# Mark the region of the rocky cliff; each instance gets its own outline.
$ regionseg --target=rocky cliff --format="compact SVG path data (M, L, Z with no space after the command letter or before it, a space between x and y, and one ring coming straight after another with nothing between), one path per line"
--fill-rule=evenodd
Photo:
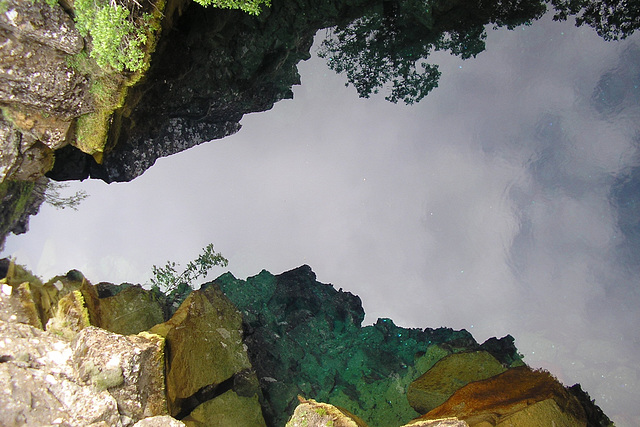
M338 0L310 1L276 0L257 17L239 11L204 8L196 4L167 5L164 31L154 54L151 67L144 80L130 90L125 104L114 113L106 152L100 163L73 147L68 147L56 153L56 164L49 176L55 179L81 179L89 177L111 181L128 181L140 175L159 158L179 152L201 143L225 137L238 131L243 114L268 110L279 100L292 97L291 87L301 82L295 64L310 57L309 51L317 30L356 16L358 9L369 0L344 1Z
M468 332L448 329L410 329L398 327L389 319L381 319L374 325L361 327L364 314L358 297L318 281L308 265L274 276L266 271L242 281L228 273L188 294L177 310L166 307L173 299L134 285L91 284L76 270L43 282L9 260L1 260L0 265L0 378L6 386L0 392L0 425L135 426L185 425L190 426L442 426L528 426L532 425L605 426L611 422L578 386L566 388L547 372L531 370L523 363L510 336L478 344Z

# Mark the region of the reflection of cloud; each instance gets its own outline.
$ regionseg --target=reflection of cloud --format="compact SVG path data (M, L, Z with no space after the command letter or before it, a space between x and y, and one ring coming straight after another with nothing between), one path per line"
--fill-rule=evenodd
M617 225L621 234L616 249L618 260L622 267L636 271L640 270L640 166L635 166L625 173L618 176L611 190L610 201L617 213Z
M640 270L640 139L637 135L640 100L640 49L632 45L620 53L619 59L594 79L591 87L576 85L576 106L585 108L574 110L558 108L537 114L530 133L522 137L533 151L523 161L524 173L506 194L512 204L519 226L507 250L509 266L530 302L522 317L522 325L535 324L538 331L519 334L519 349L533 349L526 359L530 363L550 368L559 376L571 381L579 380L592 391L592 397L607 403L615 396L617 406L631 412L640 394L634 385L640 373L637 367L638 333L640 295L636 289Z
M626 108L630 106L637 107L640 103L640 49L637 45L632 44L622 52L618 66L603 74L593 92L591 99L592 106L600 113L604 116L609 116L619 114Z

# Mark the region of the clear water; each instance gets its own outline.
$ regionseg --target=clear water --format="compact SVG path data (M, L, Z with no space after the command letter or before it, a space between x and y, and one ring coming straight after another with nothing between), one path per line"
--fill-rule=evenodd
M161 160L141 177L128 184L74 183L70 191L84 189L91 195L76 213L43 207L26 235L8 238L4 255L12 255L45 278L77 267L92 281L146 282L153 265L169 259L185 263L210 242L230 260L229 268L238 278L256 274L263 268L276 274L306 263L312 267L320 280L361 295L369 323L388 316L401 326L467 328L479 341L511 333L530 366L547 368L568 386L578 382L619 426L640 425L640 331L640 160L639 152L640 34L615 44L602 41L592 30L544 19L526 28L490 32L486 51L465 62L442 54L433 57L443 72L439 87L420 103L410 107L388 104L382 96L363 101L316 57L300 65L303 85L295 88L295 100L279 102L272 111L246 116L240 133Z

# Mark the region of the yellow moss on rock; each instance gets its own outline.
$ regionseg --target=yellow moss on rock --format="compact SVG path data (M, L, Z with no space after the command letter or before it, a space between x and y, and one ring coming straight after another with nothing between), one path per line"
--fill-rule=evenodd
M70 340L74 338L76 334L86 327L90 326L89 316L82 293L78 289L61 298L58 302L55 315L47 323L46 330L54 333Z

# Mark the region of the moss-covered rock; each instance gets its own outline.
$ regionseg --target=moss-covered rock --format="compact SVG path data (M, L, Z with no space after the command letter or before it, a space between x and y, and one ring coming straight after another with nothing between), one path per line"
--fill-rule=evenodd
M306 399L299 397L300 402L293 414L287 423L285 427L368 427L365 423L355 415L347 411L336 406L316 401L312 399Z
M49 319L46 325L46 330L69 340L73 339L82 329L90 326L89 315L82 294L79 289L67 294L58 301L56 306L55 315Z
M257 394L250 397L240 396L232 390L228 390L222 394L197 406L189 415L181 420L189 427L266 427Z
M220 387L227 388L231 386L222 385L232 383L237 373L252 369L242 339L242 318L237 309L217 287L211 286L204 290L192 292L169 321L155 326L150 331L165 337L168 349L167 366L167 395L170 414L175 416L180 415L185 416L201 403L215 396Z
M130 286L114 295L106 298L100 298L99 303L99 319L96 325L113 332L125 335L136 334L151 329L154 325L164 322L162 305L154 293L144 289L140 286Z

